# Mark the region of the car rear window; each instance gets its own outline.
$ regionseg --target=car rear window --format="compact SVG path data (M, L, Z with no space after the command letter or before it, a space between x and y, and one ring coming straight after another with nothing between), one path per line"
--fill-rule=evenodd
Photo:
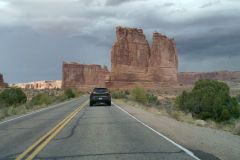
M100 93L108 92L108 89L106 88L95 88L93 91L93 92Z

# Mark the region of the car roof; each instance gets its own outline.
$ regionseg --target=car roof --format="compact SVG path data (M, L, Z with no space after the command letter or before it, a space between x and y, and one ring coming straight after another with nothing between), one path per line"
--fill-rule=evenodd
M97 89L108 89L106 88L94 88L94 90Z

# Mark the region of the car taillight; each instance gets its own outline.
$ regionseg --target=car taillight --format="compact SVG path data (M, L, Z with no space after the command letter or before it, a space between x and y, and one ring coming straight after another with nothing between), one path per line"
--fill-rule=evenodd
M93 94L96 94L96 92L93 92Z
M108 92L104 92L104 94L111 94Z

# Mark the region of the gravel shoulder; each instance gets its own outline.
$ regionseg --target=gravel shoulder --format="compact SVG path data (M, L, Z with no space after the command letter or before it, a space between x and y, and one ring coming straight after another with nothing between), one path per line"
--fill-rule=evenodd
M240 136L234 135L224 131L215 130L210 128L201 127L186 123L177 121L174 119L156 114L151 113L146 111L139 108L134 107L121 101L114 101L114 102L129 113L150 126L176 142L181 145L191 150L198 156L202 159L204 159L204 154L209 154L213 155L213 159L230 160L235 160L239 159L240 153Z

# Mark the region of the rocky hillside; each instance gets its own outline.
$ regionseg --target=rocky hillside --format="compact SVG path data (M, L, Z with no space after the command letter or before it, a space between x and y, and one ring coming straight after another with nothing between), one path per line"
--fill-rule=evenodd
M47 89L54 89L61 88L61 85L62 81L60 80L52 81L53 80L49 81L38 81L26 83L22 83L12 84L8 85L11 87L14 87L26 89L36 89L40 90Z

